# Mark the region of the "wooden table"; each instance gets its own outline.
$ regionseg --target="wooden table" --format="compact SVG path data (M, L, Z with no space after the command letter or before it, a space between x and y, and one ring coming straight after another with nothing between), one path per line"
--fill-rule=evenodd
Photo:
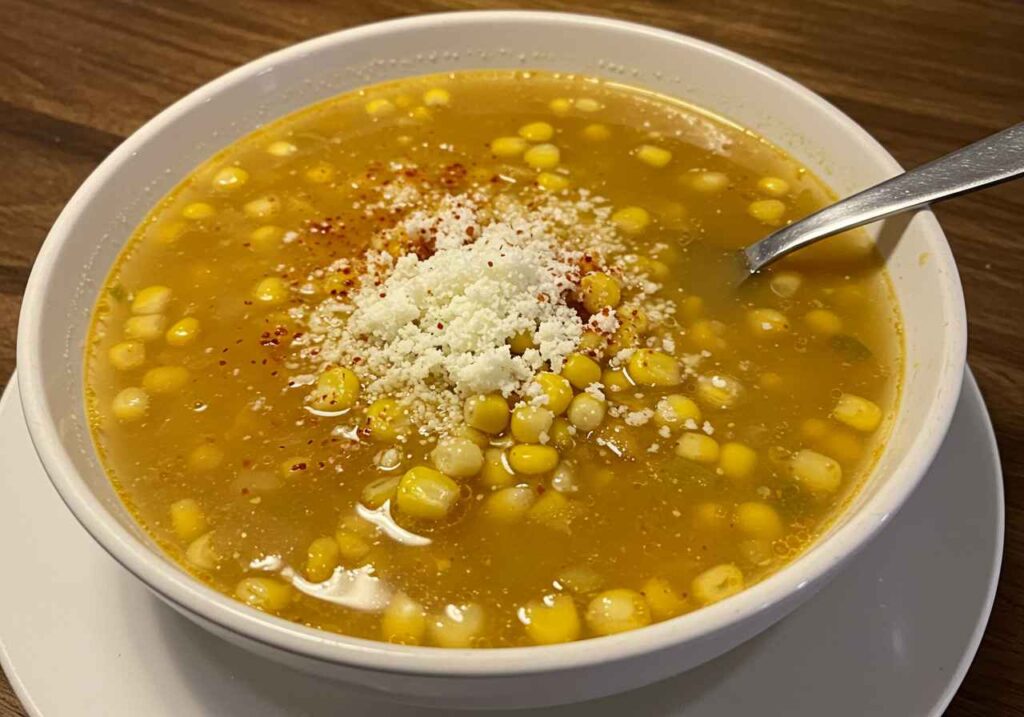
M137 2L130 0L0 0L0 213L0 377L14 369L16 324L20 298L35 254L57 214L79 184L122 139L172 101L227 70L273 50L319 34L372 21L418 13L508 6L490 1L363 0L359 2L252 0ZM692 1L688 3L551 0L522 6L595 13L643 22L712 41L771 65L823 95L864 126L906 166L917 164L1024 118L1024 7L1019 0L869 0L808 0L801 2ZM984 717L1024 713L1024 405L1024 184L1007 185L939 207L937 213L954 248L966 291L971 334L970 363L984 391L998 435L1006 477L1007 533L1001 585L989 629L974 664L947 714ZM0 674L0 717L25 714Z

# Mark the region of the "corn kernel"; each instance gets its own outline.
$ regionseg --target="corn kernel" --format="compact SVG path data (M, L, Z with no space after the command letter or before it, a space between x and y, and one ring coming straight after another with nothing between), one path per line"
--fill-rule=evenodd
M432 107L447 106L451 100L451 95L448 90L441 88L432 88L423 93L422 100L425 106Z
M561 374L565 378L577 389L583 390L592 384L600 382L602 373L600 365L592 359L580 353L573 353L566 357Z
M243 211L247 216L258 219L264 219L272 216L278 213L280 209L280 201L275 195L268 195L251 200L243 206Z
M257 228L249 234L249 245L254 249L258 251L267 251L277 247L280 243L284 235L284 230L279 226L267 224Z
M381 617L381 634L384 641L395 644L412 645L417 645L421 643L426 632L427 626L427 614L422 605L402 593L397 593L392 598Z
M790 186L788 182L782 178L770 176L767 176L760 179L757 184L758 190L767 195L778 198L785 196L790 191Z
M513 410L511 420L511 432L514 439L522 443L541 443L543 437L547 436L554 418L554 413L546 408L530 405L520 405Z
M434 644L440 647L451 648L465 648L472 647L480 634L483 630L485 622L485 613L482 607L473 603L461 605L448 604L441 613L429 620L429 627L431 638Z
M695 462L707 464L715 463L719 459L720 451L719 444L712 438L703 433L689 432L681 435L676 443L675 452L679 456Z
M307 169L305 173L305 178L309 181L316 184L322 184L330 182L333 178L335 174L335 168L332 164L325 162L320 162Z
M736 480L745 480L752 475L757 465L757 455L755 451L742 443L734 442L728 442L721 446L719 461L719 467L723 475Z
M235 189L245 184L249 178L249 173L245 170L239 167L225 167L218 172L214 177L213 182L218 188L227 189Z
M531 522L538 523L554 530L569 533L569 524L574 514L574 504L561 493L550 489L541 495L528 510L527 517Z
M112 411L116 418L122 421L134 421L142 418L146 414L149 404L148 394L141 388L131 387L124 389L117 393L112 401Z
M420 122L426 122L432 119L433 116L431 110L427 107L423 106L419 106L414 108L409 112L409 116L413 119Z
M164 313L172 298L172 292L170 288L158 285L154 285L145 288L136 293L131 304L131 310L133 314L141 315L158 314Z
M666 580L659 578L651 578L645 582L640 591L644 597L650 609L652 617L656 620L666 620L684 613L688 607L685 599L678 594Z
M573 435L573 430L570 423L566 418L559 417L554 420L550 433L550 442L555 448L561 452L569 451L575 444L575 439Z
M535 169L549 170L555 168L560 163L560 152L557 146L547 143L533 146L526 150L523 156L524 161L531 167Z
M604 272L592 272L581 278L579 292L579 297L584 306L591 314L595 314L605 308L615 308L621 302L621 289L619 281Z
M691 427L695 424L699 424L702 420L702 414L696 403L691 399L680 394L671 394L660 399L655 408L654 420L657 425L678 428L686 425L688 421L692 421Z
M772 277L769 283L770 288L773 293L781 298L791 298L796 295L803 281L802 276L795 272L787 272L789 271L776 274Z
M555 192L559 192L567 189L570 185L570 180L564 175L548 172L541 172L537 177L537 184L547 191Z
M489 434L496 435L504 431L509 422L509 408L505 399L499 394L490 394L471 397L466 402L464 408L464 419L468 425Z
M807 313L804 317L805 322L812 331L823 336L832 336L841 332L843 327L843 323L841 318L833 312L825 309L813 309Z
M189 371L182 366L159 366L151 369L144 374L142 382L143 386L150 394L167 394L179 391L186 385L189 379Z
M288 288L286 283L278 277L267 277L260 281L253 290L253 297L261 304L267 306L274 306L279 305L286 301L288 297Z
M630 379L628 374L622 369L605 369L602 374L601 382L606 390L612 394L619 393L632 389L635 385Z
M540 372L534 380L547 400L544 406L553 416L561 415L568 407L573 397L573 392L570 382L563 376L549 372ZM514 415L513 418L513 436L514 434ZM517 438L517 440L525 440Z
M589 141L596 142L600 142L607 141L611 136L611 130L604 124L595 123L586 126L582 131L582 136Z
M146 355L144 346L141 342L135 341L128 341L116 344L109 349L108 354L108 358L112 366L119 371L128 371L142 366L145 362Z
M605 418L606 406L605 402L587 393L581 393L574 397L567 411L567 417L569 421L576 429L587 432L597 429Z
M187 498L176 501L170 505L170 517L173 530L182 541L190 542L206 532L208 527L205 514L196 500Z
M584 97L575 100L572 105L577 109L584 112L595 112L603 108L602 106L598 101L591 98Z
M630 378L639 385L664 387L678 385L681 381L681 371L678 362L671 356L663 352L650 349L638 349L629 359L627 368Z
M549 104L549 109L557 116L565 116L572 110L572 103L570 100L563 98L555 98Z
M695 529L706 532L716 532L725 528L728 523L728 515L726 510L721 504L713 502L705 502L695 506L693 514L693 524Z
M551 446L532 444L520 444L511 448L508 454L509 465L515 472L527 475L534 475L549 472L555 468L559 459L557 450Z
M791 470L796 481L813 493L833 493L839 488L842 477L842 471L840 465L834 459L812 450L804 449L797 452L791 459Z
M298 151L298 147L290 142L278 140L272 143L266 147L266 151L270 154L277 157L284 157L293 155Z
M757 308L747 312L746 318L749 329L757 336L771 336L787 332L791 326L785 315L775 309L765 308Z
M396 493L400 478L399 476L389 476L372 481L364 486L360 499L363 504L372 509L376 509L382 506L386 502L393 499Z
M698 398L704 403L711 407L719 409L728 409L734 407L742 396L743 390L742 384L737 379L721 374L698 376L696 393Z
M864 432L871 432L877 429L882 419L882 412L878 405L869 400L853 394L842 393L831 415L838 421L856 430Z
M509 136L507 137L500 137L492 141L490 145L491 153L499 157L508 158L517 157L523 154L529 145L525 139L518 137Z
M516 478L505 462L503 450L499 448L489 448L484 451L484 463L480 473L479 479L484 486L492 488L501 488L511 485Z
M644 230L650 223L650 214L644 208L633 206L629 206L621 209L612 214L611 219L616 226L627 234L638 234Z
M168 329L165 335L165 340L169 345L177 347L187 346L195 341L199 334L200 326L198 319L191 317L185 317L174 324Z
M257 609L269 612L277 612L289 606L292 600L292 586L275 579L264 577L248 577L241 580L237 585L235 591L235 596L244 603Z
M721 172L709 171L695 173L690 178L690 186L695 190L704 193L715 193L723 190L729 185L729 179L727 175Z
M744 586L743 573L733 564L723 564L711 568L696 576L691 583L691 593L697 601L703 605L707 605L717 602L741 591Z
M395 104L388 99L384 98L378 98L369 101L365 105L365 110L367 114L373 117L383 117L393 114L396 110Z
M592 599L588 605L585 616L586 623L593 632L599 635L610 635L646 626L651 622L650 608L643 596L635 591L627 589L613 589L601 593Z
M860 458L864 451L863 443L858 433L852 430L840 427L835 427L830 430L819 443L820 449L825 453L841 463L853 463Z
M484 463L484 454L480 447L468 439L464 438L448 438L439 441L431 453L431 458L436 468L446 475L453 477L471 477L480 472Z
M829 431L829 425L826 421L816 418L810 418L802 422L800 428L802 436L809 441L816 441L822 439Z
M311 402L314 408L327 412L337 412L349 410L357 403L361 389L360 382L356 374L350 369L343 367L332 367L319 375Z
M332 537L322 537L314 540L307 549L307 557L305 569L306 578L311 582L320 583L330 578L340 563L340 555L338 545Z
M512 354L517 355L521 355L531 348L535 348L535 344L531 332L527 331L520 331L511 337L509 341L509 347Z
M775 509L766 504L758 502L745 502L737 506L734 519L736 527L741 531L753 537L770 541L780 537L784 530L782 521Z
M186 219L195 220L205 219L213 216L216 212L213 206L204 202L195 202L189 204L183 209L182 214Z
M712 352L724 350L728 344L723 337L726 327L722 322L702 319L693 323L689 332L689 337L698 348Z
M483 507L484 513L488 518L505 523L511 523L521 519L535 502L536 495L531 488L523 486L515 486L501 489L488 496Z
M128 317L124 324L124 335L130 339L135 339L143 341L151 341L157 339L163 334L166 323L166 317L160 314L149 314Z
M763 200L757 200L749 204L747 210L750 216L765 224L772 226L779 225L786 210L786 205L778 199L765 199Z
M404 410L398 402L393 399L383 398L375 401L367 408L366 417L366 422L371 438L380 442L393 442L408 431L409 423Z
M524 624L526 633L534 643L542 645L555 644L573 641L579 637L581 630L581 624L576 606L573 598L567 595L549 595L539 600L530 601L519 612L519 619Z
M347 565L353 565L357 564L365 558L370 552L372 547L363 536L350 530L343 529L339 529L334 536L334 542L337 547L339 559Z
M212 542L213 532L208 532L193 540L186 549L186 559L188 563L196 567L207 570L211 570L215 568L219 560L219 557L214 549Z
M782 376L774 372L764 372L758 375L758 385L767 391L778 392L784 385L784 380Z
M603 351L606 341L603 335L599 332L585 328L580 338L578 348L580 352L591 353L596 354Z
M399 512L413 517L428 520L439 520L447 515L459 499L460 489L457 483L437 470L424 466L418 466L406 472L401 479L397 489L396 502Z
M540 121L523 125L518 131L519 136L531 142L545 142L551 139L554 134L554 129L552 125L546 122Z
M292 456L279 463L279 474L286 479L292 479L299 478L305 475L307 471L311 470L313 466L312 459L307 456Z
M635 150L634 155L640 161L650 166L657 168L662 168L668 165L672 158L671 151L653 145L645 144L640 146Z
M187 461L187 465L190 470L194 472L204 472L213 470L220 466L224 458L224 452L217 445L210 443L203 443L192 450L189 455Z

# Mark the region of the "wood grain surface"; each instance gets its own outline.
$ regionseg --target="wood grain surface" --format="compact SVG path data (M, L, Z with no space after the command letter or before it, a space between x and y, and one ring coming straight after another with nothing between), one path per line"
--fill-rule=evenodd
M32 261L52 222L78 185L119 142L173 100L230 69L269 52L313 36L372 21L426 12L509 7L489 0L438 2L423 0L231 0L143 2L128 0L0 0L0 289L0 377L13 371L18 307ZM646 23L712 41L768 64L819 92L869 130L905 165L909 167L1024 119L1024 2L1020 0L806 0L802 2L719 0L680 2L637 0L631 2L554 0L517 6L592 13ZM1024 183L1005 185L940 206L936 212L952 244L965 287L970 325L970 363L984 392L998 436L1006 479L1007 527L1003 573L992 619L976 660L947 714L958 717L1024 714L1024 372ZM0 717L25 714L5 679L0 674Z

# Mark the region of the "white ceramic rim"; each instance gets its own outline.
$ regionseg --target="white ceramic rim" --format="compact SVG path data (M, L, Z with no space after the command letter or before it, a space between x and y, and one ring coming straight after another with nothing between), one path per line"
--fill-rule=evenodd
M930 418L930 426L897 465L894 474L860 510L826 540L827 550L813 549L773 575L729 599L687 615L632 632L562 645L474 650L395 645L319 631L254 610L210 588L155 555L150 548L112 518L77 473L57 431L57 420L43 400L43 362L38 353L47 287L63 285L67 279L54 274L59 251L91 197L145 141L202 101L255 74L331 44L358 39L371 39L396 30L426 29L436 25L530 20L573 27L595 27L643 35L697 49L757 73L769 83L781 85L826 109L836 124L858 139L862 152L886 163L894 174L902 169L887 151L862 128L820 96L770 68L721 47L675 33L638 24L583 15L528 11L479 11L417 16L362 26L315 38L257 59L202 86L158 114L115 149L86 180L60 213L38 255L26 289L20 317L17 358L23 408L35 448L56 490L86 530L124 567L162 596L207 621L262 644L324 662L386 672L453 677L511 676L615 662L692 641L699 641L743 621L802 590L812 590L869 542L900 508L926 472L951 422L965 368L966 320L962 291L951 251L934 216L924 211L921 228L939 237L934 257L942 276L949 349L940 367L940 385L945 387Z

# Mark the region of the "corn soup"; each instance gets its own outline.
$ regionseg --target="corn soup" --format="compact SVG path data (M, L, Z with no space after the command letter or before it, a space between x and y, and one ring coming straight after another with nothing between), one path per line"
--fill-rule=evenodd
M479 71L407 79L346 94L295 113L246 136L196 169L154 208L127 245L98 300L86 353L87 407L97 449L120 496L153 539L199 580L258 609L316 628L370 639L445 647L497 647L557 643L633 630L727 598L784 566L820 534L870 471L894 415L902 366L898 313L880 260L865 237L849 234L799 254L737 287L733 272L735 250L831 201L829 191L816 177L762 138L680 101L580 76L533 72Z

